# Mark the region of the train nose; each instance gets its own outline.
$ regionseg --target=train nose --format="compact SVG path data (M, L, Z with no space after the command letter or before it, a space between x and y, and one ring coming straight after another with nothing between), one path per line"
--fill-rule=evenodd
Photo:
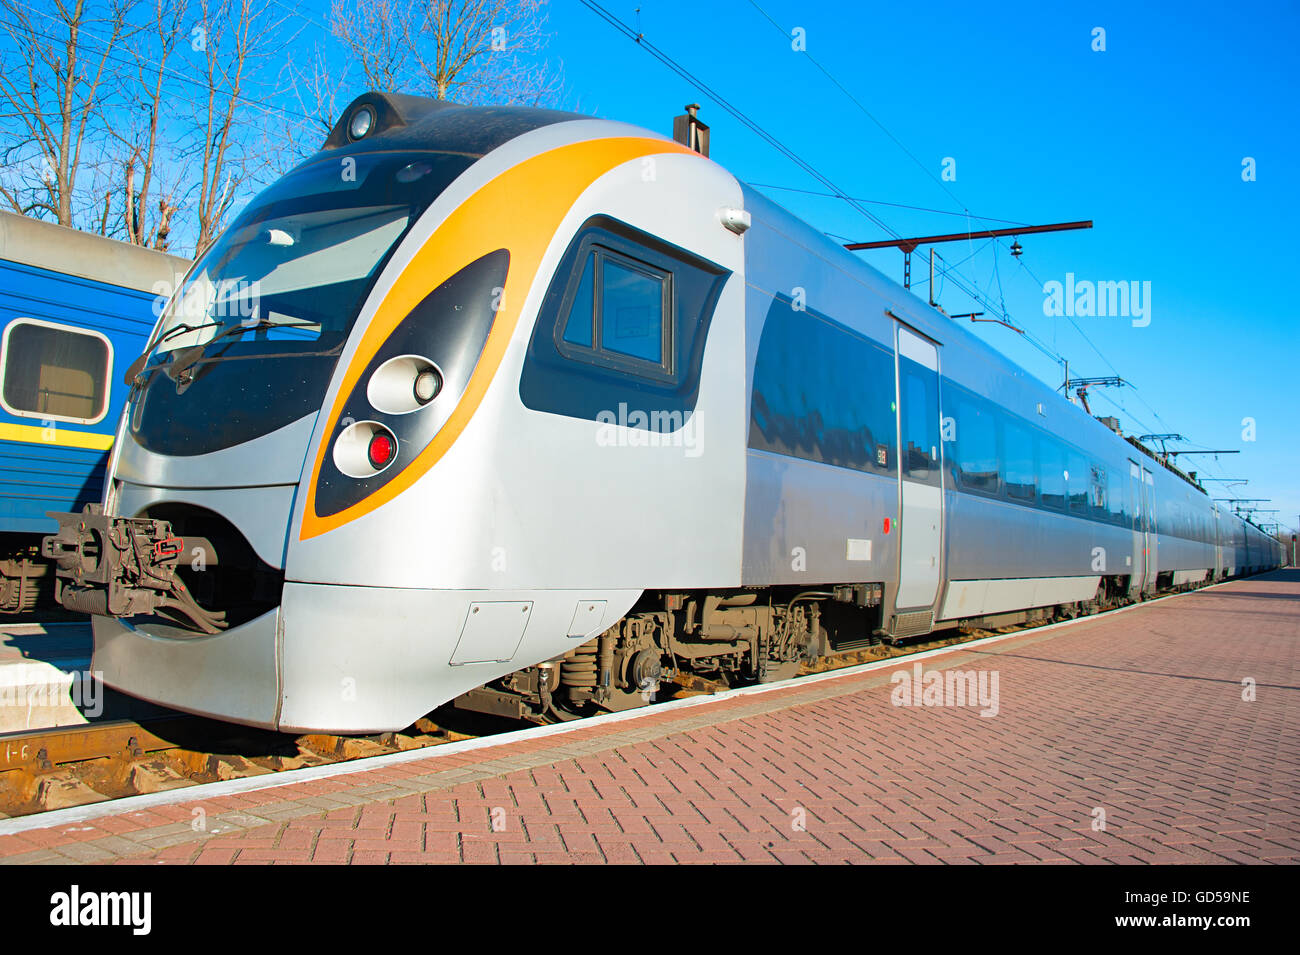
M289 529L298 483L317 416L313 413L265 435L215 453L184 456L158 453L128 433L120 442L106 507L97 513L55 515L61 531L46 540L47 555L59 562L59 602L69 609L107 617L131 618L130 627L161 639L188 639L196 635L227 632L276 609L280 604Z
M170 447L159 448L129 428L120 443L112 477L118 482L174 489L231 489L296 485L299 481L318 415L312 413L279 428L244 441L203 453L183 454ZM138 403L147 399L143 395L128 411L128 421L135 417ZM191 421L185 427L196 427Z

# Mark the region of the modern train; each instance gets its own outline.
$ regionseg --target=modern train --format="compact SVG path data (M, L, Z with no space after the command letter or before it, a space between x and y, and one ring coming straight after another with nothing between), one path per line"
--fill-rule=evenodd
M102 504L62 515L44 550L57 563L62 604L94 615L94 667L111 687L185 711L276 730L360 733L402 729L443 703L546 722L645 704L660 682L686 669L735 681L784 679L810 660L949 627L1082 613L1155 593L1277 567L1281 549L1257 528L1214 506L1199 487L709 160L679 143L630 125L541 109L476 107L370 92L351 102L318 152L257 197L196 264L132 367Z
M50 530L49 510L78 511L88 503L102 501L105 466L126 397L116 362L130 362L145 346L169 291L190 263L176 257L7 212L0 212L0 613L21 613L54 603L54 575L40 555L41 540Z

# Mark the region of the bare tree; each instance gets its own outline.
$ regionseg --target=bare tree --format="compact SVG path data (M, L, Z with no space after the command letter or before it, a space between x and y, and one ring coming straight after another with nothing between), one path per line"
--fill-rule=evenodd
M124 238L130 242L165 251L169 246L172 221L180 207L177 197L181 172L164 141L163 118L176 85L174 70L168 69L179 42L188 42L188 0L151 0L138 42L131 45L130 53L134 60L134 71L124 74L125 117L119 126L112 126L112 134L118 143L119 155L117 161L122 177L122 213ZM156 212L151 208L150 199L156 199Z
M350 95L352 63L345 64L342 72L329 60L324 49L318 43L308 56L290 54L286 59L284 71L286 75L284 85L292 91L297 113L288 124L285 131L293 156L299 158L316 153L332 129L344 104L340 102L341 96Z
M280 165L267 149L259 148L249 132L268 124L283 125L282 113L266 103L266 98L278 94L266 81L267 63L293 40L283 34L285 18L273 12L274 0L198 0L199 20L192 47L200 57L200 100L196 109L197 141L192 153L200 174L195 201L197 221L196 254L201 254L220 231L226 217L245 187Z
M256 187L315 149L352 93L352 77L372 89L423 93L466 103L542 103L558 93L558 80L544 60L545 0L333 0L328 27L348 55L341 70L338 56L319 45L312 53L294 44L293 7L285 0L0 0L0 203L21 213L93 230L157 249L183 248L202 253L219 234L233 209Z
M10 173L0 185L0 194L15 211L71 226L78 215L77 183L89 137L98 143L95 133L105 111L104 69L131 30L128 19L134 0L51 0L37 9L19 0L0 0L0 29L9 35L14 48L0 62L0 107L14 135L4 155L4 166Z
M539 104L554 98L559 92L559 77L541 57L548 35L544 32L546 0L334 0L329 28L360 65L367 88L382 91L426 92L436 97L468 104Z
M469 104L537 105L557 95L560 81L544 61L537 61L549 36L544 32L546 0L433 0L425 5L410 45L424 86L436 97Z
M329 23L332 34L345 46L360 65L367 89L387 92L398 91L410 81L410 43L415 31L415 22L418 17L416 0L333 0Z

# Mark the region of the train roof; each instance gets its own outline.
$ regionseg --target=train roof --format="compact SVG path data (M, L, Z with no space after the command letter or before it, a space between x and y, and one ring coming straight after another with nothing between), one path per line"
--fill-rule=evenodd
M532 107L468 106L434 98L371 91L358 96L344 110L322 146L322 153L337 150L352 152L411 149L453 153L479 158L508 141L540 127L570 121L590 121L593 117L577 113ZM350 125L362 114L368 114L369 121L362 136L353 136ZM311 162L320 157L318 153L306 161Z
M169 290L190 267L189 260L128 243L7 212L0 212L0 259L137 291L153 292L159 283L166 282Z

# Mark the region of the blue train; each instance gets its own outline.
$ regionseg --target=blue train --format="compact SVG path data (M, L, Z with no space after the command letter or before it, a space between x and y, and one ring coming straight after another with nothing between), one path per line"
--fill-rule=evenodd
M107 460L121 416L126 390L121 381L124 369L143 350L166 293L190 265L185 259L0 211L0 613L28 611L53 592L53 575L39 556L40 537L52 528L46 511L80 510L86 503L101 501Z

